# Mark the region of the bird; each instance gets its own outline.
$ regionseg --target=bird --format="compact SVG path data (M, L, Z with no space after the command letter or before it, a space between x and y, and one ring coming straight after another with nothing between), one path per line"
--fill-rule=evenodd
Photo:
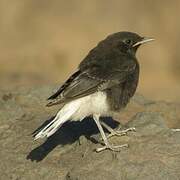
M137 49L143 44L155 40L152 38L144 37L137 34L137 33L125 31L119 31L121 32L114 33L108 36L103 40L98 43L96 47L92 49L80 63L77 69L59 88L55 93L48 98L47 106L49 107L55 105L61 105L60 109L53 120L44 127L34 134L34 139L36 140L40 138L49 137L53 134L67 121L80 121L87 117L92 117L96 124L100 132L104 144L102 147L96 148L96 152L100 152L107 149L114 151L118 151L123 147L127 147L127 144L119 145L114 145L109 142L108 138L114 135L120 135L135 128L130 128L121 132L117 132L102 121L102 117L115 117L119 114L121 110L125 108L131 98L135 93L138 83L140 66L136 57ZM105 133L103 127L110 132L108 137Z

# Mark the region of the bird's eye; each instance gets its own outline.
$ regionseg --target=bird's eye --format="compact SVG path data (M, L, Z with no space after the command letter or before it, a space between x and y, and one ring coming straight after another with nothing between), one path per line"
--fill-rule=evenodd
M125 43L129 45L133 44L131 43L133 42L129 39L125 40Z

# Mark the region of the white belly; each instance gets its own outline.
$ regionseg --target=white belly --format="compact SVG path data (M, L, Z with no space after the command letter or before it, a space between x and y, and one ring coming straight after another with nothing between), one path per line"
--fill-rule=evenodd
M64 105L57 114L55 118L38 133L35 137L35 139L46 137L48 137L55 133L61 126L64 123L69 120L75 120L73 121L80 120L81 120L88 116L93 115L106 116L110 115L109 112L109 106L108 106L106 94L102 92L98 92L91 95L84 97L78 99L70 102Z
M107 101L107 99L106 94L100 91L90 95L89 95L73 101L65 105L65 106L70 108L71 107L75 106L77 107L77 111L72 115L71 120L81 120L88 116L95 114L101 115L102 116L106 116L108 115L109 107Z

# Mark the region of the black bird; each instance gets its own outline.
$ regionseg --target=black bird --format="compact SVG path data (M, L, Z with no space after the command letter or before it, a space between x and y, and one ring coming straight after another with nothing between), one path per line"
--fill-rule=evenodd
M96 149L97 152L107 149L118 151L122 147L127 146L127 144L118 146L114 146L109 143L102 127L102 125L113 135L121 134L121 132L116 132L99 119L102 117L110 116L114 117L118 114L120 110L126 106L130 99L135 93L139 77L139 65L136 56L136 51L141 44L154 40L151 38L142 37L135 33L129 32L119 32L108 36L107 38L102 41L93 49L89 53L80 64L76 72L70 76L68 80L59 88L57 92L47 99L51 101L46 106L50 106L58 104L63 104L63 107L59 111L54 119L47 125L37 133L35 135L35 139L51 136L53 134L60 128L62 124L69 120L75 121L83 119L88 116L92 116L99 130L104 141L105 146ZM126 129L130 131L134 129Z

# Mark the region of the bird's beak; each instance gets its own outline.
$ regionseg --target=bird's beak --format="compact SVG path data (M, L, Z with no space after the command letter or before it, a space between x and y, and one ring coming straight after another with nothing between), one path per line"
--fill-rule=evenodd
M139 45L141 45L148 42L156 40L153 38L144 37L144 38L133 45L133 47L135 47Z

